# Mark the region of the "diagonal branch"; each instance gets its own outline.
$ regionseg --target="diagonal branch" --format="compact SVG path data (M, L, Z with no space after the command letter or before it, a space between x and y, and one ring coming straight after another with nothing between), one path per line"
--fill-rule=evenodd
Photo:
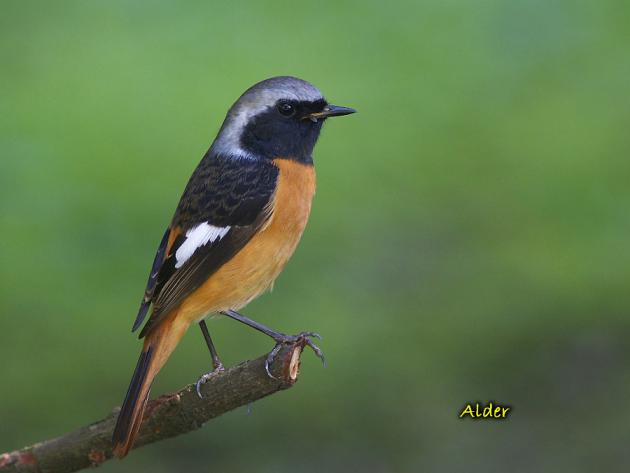
M304 347L304 339L294 344L283 346L269 369L276 379L269 377L264 368L265 356L239 364L208 380L202 387L203 400L197 396L194 385L189 385L174 393L164 395L149 402L141 428L134 448L198 429L207 421L236 408L250 403L281 390L289 388L297 381L301 353ZM104 419L57 438L44 441L22 449L0 455L0 473L68 473L92 466L96 466L112 457L111 438L119 408Z

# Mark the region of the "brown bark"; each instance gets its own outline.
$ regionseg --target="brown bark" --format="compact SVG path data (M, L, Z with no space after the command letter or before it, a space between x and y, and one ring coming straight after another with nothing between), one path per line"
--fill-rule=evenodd
M224 413L290 387L297 381L300 358L304 345L303 340L295 344L284 346L270 365L270 371L276 378L269 377L264 368L266 355L252 361L246 361L212 378L202 386L203 399L198 398L194 385L189 385L176 392L164 395L149 402L141 428L134 448L198 429L206 422ZM0 455L0 473L63 473L72 472L91 466L96 466L112 457L111 438L119 408L115 408L110 416L57 438L44 441L22 449Z

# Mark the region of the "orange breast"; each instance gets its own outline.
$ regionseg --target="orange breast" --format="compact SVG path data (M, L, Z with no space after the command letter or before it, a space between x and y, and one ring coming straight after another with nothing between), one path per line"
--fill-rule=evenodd
M245 247L215 273L199 288L182 303L179 314L192 322L197 322L208 313L231 309L238 310L270 287L282 270L294 251L301 237L310 213L312 199L315 192L315 172L313 166L305 165L286 159L277 159L273 161L280 170L277 187L272 203L273 213L269 221L252 239Z

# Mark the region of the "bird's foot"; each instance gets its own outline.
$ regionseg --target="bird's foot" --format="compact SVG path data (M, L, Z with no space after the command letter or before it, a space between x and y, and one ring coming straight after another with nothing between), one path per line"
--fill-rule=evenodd
M292 335L278 334L272 337L276 342L276 345L268 355L265 361L265 369L269 377L276 379L270 371L270 366L281 349L283 345L302 343L305 346L309 346L314 352L317 357L321 360L325 368L326 365L325 358L322 350L310 339L312 338L323 339L317 332L302 332L296 335Z
M203 374L199 379L196 384L196 391L200 399L204 398L201 392L201 386L207 382L211 378L225 371L223 364L219 362L213 371Z

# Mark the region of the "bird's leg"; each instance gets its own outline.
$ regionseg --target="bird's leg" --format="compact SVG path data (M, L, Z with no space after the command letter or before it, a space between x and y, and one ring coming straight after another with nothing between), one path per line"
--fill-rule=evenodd
M209 379L213 376L225 370L223 365L219 357L208 330L205 320L202 320L199 324L204 338L209 349L211 355L213 367L213 371L205 374L200 377L196 384L196 390L199 397L202 398L201 390L200 389L202 384L203 384Z
M227 310L220 313L240 322L261 332L272 338L277 343L268 355L265 364L265 370L270 377L274 378L269 369L269 366L284 344L292 344L304 339L304 343L310 347L321 360L325 367L326 364L324 356L320 348L312 342L311 337L319 339L323 338L316 332L302 332L296 335L287 335L273 330L237 312L233 310Z
M211 337L204 319L199 324L202 333L210 352L214 369L216 371L223 370L223 365L219 357Z

